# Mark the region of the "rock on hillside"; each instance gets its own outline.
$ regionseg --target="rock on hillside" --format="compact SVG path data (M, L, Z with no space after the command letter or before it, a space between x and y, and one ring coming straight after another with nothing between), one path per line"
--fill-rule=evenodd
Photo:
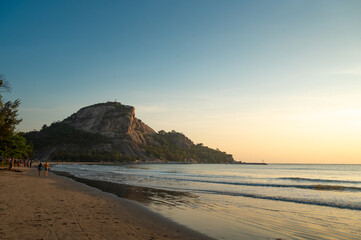
M108 138L117 139L127 137L132 141L138 144L146 144L147 142L146 138L155 133L154 130L135 117L135 107L123 105L117 102L107 102L109 103L98 104L86 107L81 109L76 113L67 118L63 122L71 126L76 129L95 134L100 134Z

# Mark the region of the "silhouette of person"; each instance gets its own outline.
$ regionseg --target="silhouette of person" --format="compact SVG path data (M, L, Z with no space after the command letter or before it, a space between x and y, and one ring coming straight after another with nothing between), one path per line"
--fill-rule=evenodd
M48 162L46 162L44 166L45 168L45 176L49 175L48 174L48 170L50 169L50 166Z
M39 177L41 175L42 167L43 167L41 161L38 166Z

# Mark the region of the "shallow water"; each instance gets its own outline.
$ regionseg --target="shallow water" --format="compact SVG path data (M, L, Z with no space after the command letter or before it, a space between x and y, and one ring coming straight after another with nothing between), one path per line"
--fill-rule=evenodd
M144 187L132 192L140 191L143 198L134 199L169 218L218 239L361 239L361 227L358 225L361 219L361 165L302 165L280 164L265 165L211 164L143 164L114 166L110 165L76 165L57 165L54 170L72 173L77 177L105 181L133 186ZM153 189L161 189L166 191L157 191Z

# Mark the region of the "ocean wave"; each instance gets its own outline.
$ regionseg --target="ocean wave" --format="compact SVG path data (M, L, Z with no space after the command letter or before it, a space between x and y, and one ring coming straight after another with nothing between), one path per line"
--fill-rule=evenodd
M300 182L319 182L336 183L343 183L356 184L360 184L361 182L361 181L342 180L322 179L308 178L294 177L285 177L281 178L277 178L275 179L288 180Z
M107 175L106 172L115 174L120 175L131 175L135 176L159 179L164 180L171 180L193 182L214 184L227 185L241 186L262 187L285 188L292 188L305 189L325 191L330 191L361 192L361 187L351 186L345 186L341 184L356 184L361 182L357 181L335 180L322 179L310 178L290 177L276 178L271 178L269 183L265 178L262 182L242 181L233 181L229 179L225 181L218 179L209 179L205 178L201 175L194 178L196 176L182 173L179 177L179 172L174 171L158 171L158 173L154 173L154 171L150 174L145 175L144 172L128 172L119 171L119 169L111 171L113 169L99 169L92 167L81 165L76 166L76 168L70 169L67 165L61 166L60 171L62 170L69 171L77 175L82 175L82 177L90 172L94 174L104 173L104 175ZM270 181L278 179L281 180L291 180L291 182L298 182L311 183L309 184L295 184L273 183ZM158 175L159 172L163 173L167 173L167 176ZM170 177L168 174L175 174L175 177Z
M277 196L272 196L262 195L243 193L226 192L222 191L204 190L203 190L197 190L195 191L199 193L214 194L232 196L246 197L253 198L271 200L279 201L296 203L321 206L327 207L331 207L345 209L361 211L361 205L356 205L351 203L341 202L327 202L319 200L313 199L304 199L287 197Z
M313 190L334 191L346 191L361 192L361 188L359 187L355 187L336 185L325 185L321 184L305 185L293 185L283 184L263 183L241 182L235 182L219 181L205 180L193 179L175 178L157 177L153 176L152 178L171 180L185 181L194 182L207 183L218 184L231 185L246 186L265 187L286 188L294 188L309 189Z

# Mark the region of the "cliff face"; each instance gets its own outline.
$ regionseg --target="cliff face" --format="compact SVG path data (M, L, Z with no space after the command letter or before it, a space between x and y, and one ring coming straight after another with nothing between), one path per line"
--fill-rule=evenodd
M119 139L127 138L138 144L146 144L147 142L146 138L155 133L154 130L135 117L135 108L131 106L122 105L116 102L112 103L98 104L80 109L79 111L63 121L65 123L76 129L82 130L89 133L100 134L106 137L114 140Z
M69 161L133 161L137 160L144 161L209 162L233 162L232 156L225 153L195 144L183 134L174 131L167 133L164 131L156 132L140 120L135 117L135 107L123 105L117 102L107 102L84 107L61 122L57 122L48 127L44 126L42 130L30 132L25 135L28 140L33 143L36 157L42 159L53 159Z

